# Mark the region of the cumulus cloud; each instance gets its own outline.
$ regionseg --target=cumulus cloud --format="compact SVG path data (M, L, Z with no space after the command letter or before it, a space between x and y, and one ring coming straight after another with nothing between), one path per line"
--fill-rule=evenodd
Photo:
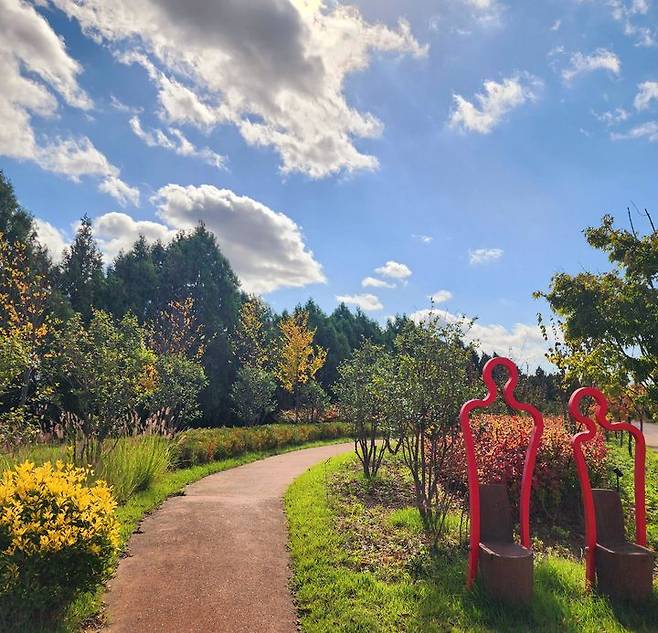
M509 357L519 365L527 364L532 368L541 365L548 365L545 355L548 347L538 326L521 323L515 323L510 329L500 324L490 324L484 325L476 322L468 328L469 320L463 317L443 310L433 309L425 309L413 313L408 316L416 322L421 322L426 319L434 317L446 323L462 323L468 330L465 338L469 342L478 343L480 350L490 354L495 353Z
M3 115L0 130L0 154L19 160L30 160L46 170L66 176L76 181L82 176L94 176L119 180L119 172L93 144L87 137L46 139L38 139L32 126L32 116L51 118L57 115L59 104L56 94L69 106L83 110L90 110L94 104L78 83L78 76L83 68L68 54L64 43L32 5L18 0L0 0L0 75L3 81L0 93L0 111ZM135 199L135 195L125 196L125 190L130 188L124 183L124 194L119 200Z
M453 296L452 292L448 290L443 289L437 291L431 295L429 297L433 304L438 304L446 302L450 300Z
M43 219L35 218L34 223L37 238L41 245L46 247L53 262L57 263L61 262L64 249L67 247L69 242L64 233L59 229Z
M214 234L221 248L239 277L245 290L254 293L266 293L282 287L299 287L314 283L324 283L326 279L321 266L305 245L301 229L290 217L246 196L241 196L227 189L219 189L211 185L191 186L186 187L170 184L160 189L151 200L157 205L159 218L171 229L191 229L201 220Z
M150 242L160 241L165 244L171 241L179 231L193 229L200 221L214 234L221 249L239 278L244 290L251 293L266 293L284 287L299 287L314 283L325 283L326 279L321 266L306 246L299 226L289 217L245 196L240 196L231 191L208 185L183 187L171 184L160 189L151 199L158 207L158 215L161 221L136 220L126 213L108 212L93 219L94 234L104 255L105 262L109 265L121 251L128 251L139 237L143 236ZM63 232L46 221L37 220L37 236L56 259L68 242Z
M127 253L140 236L144 236L150 242L160 241L166 244L174 237L177 231L169 228L157 222L140 220L135 220L127 214L118 212L110 212L100 216L93 221L93 231L95 236L108 264L122 251Z
M352 295L342 295L336 296L336 300L340 303L344 303L350 305L354 305L365 311L378 311L383 309L383 305L377 296L370 294L356 294Z
M449 120L449 126L463 130L483 134L489 134L497 125L501 123L509 112L529 101L535 101L538 97L538 93L543 84L538 78L526 73L518 73L499 82L488 80L484 82L484 92L476 94L474 100L470 101L457 94L453 95L454 107Z
M468 251L470 265L477 265L489 263L497 261L502 257L504 253L503 249L497 248L480 248Z
M132 130L136 136L142 140L150 147L159 147L170 150L181 156L186 156L198 158L211 165L221 169L224 165L224 157L218 154L207 147L199 148L189 141L179 129L175 128L171 128L168 134L160 129L156 129L149 131L143 129L140 121L137 116L132 116L129 122Z
M396 284L380 279L375 278L370 276L368 276L363 279L361 283L362 287L367 287L386 288L390 289L396 287Z
M640 111L648 109L653 100L658 100L658 81L646 81L638 85L638 91L634 100L634 107Z
M395 279L404 280L411 276L412 272L410 268L406 265L389 259L384 265L375 269L375 272L383 276Z
M433 241L433 237L428 235L422 234L412 234L412 238L424 244L428 244L432 242Z
M356 7L316 0L262 0L217 2L206 0L184 3L166 0L50 0L53 4L80 23L84 33L98 40L121 46L124 60L143 64L159 90L160 116L169 123L186 123L209 129L218 124L233 124L248 144L273 148L280 156L283 173L300 172L317 179L342 171L371 170L379 166L376 157L356 149L354 139L375 137L381 133L382 125L371 113L361 112L348 104L343 90L349 75L367 68L374 53L388 52L422 58L428 50L415 39L407 22L401 19L395 28L366 21Z
M612 133L610 137L614 140L630 140L646 138L650 142L658 142L658 121L650 121L632 128L628 132L622 133Z
M606 70L615 75L619 75L621 70L621 62L618 56L613 52L603 48L600 48L587 56L581 52L577 52L573 54L570 60L569 66L562 71L562 77L566 82L570 82L580 75L587 74L599 70Z

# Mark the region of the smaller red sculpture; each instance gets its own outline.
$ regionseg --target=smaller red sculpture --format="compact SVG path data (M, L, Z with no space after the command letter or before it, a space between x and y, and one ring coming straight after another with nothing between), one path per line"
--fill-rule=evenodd
M488 389L488 395L482 400L472 400L464 404L460 412L460 422L466 450L470 514L470 550L468 566L467 585L470 589L478 573L478 563L481 549L484 545L481 541L481 491L485 492L487 506L491 505L491 487L480 486L476 455L470 417L474 410L488 407L495 401L498 391L493 374L496 367L506 367L509 376L502 393L505 404L514 409L527 413L532 417L534 425L527 451L522 477L519 508L521 545L526 549L525 555L529 558L529 568L524 564L523 570L530 569L529 587L526 587L526 597L532 590L532 567L530 525L530 502L533 474L537 453L541 440L544 424L543 417L533 405L518 402L514 394L518 381L519 373L515 364L509 358L495 357L486 363L483 370L483 379ZM501 512L500 491L493 493L499 499L492 502ZM507 494L504 490L505 511L509 514ZM522 554L518 552L510 554L509 559L521 558ZM511 516L507 530L511 542ZM517 587L520 596L524 587ZM487 532L496 533L493 529L487 528ZM513 547L506 547L508 551L513 552ZM502 564L498 569L503 570ZM486 514L491 515L488 509Z
M586 582L588 589L592 588L598 575L598 583L603 592L614 596L636 599L651 591L651 572L653 564L653 555L646 547L645 464L646 450L644 436L641 430L629 423L611 422L607 419L607 402L601 391L592 387L585 387L574 391L569 402L569 413L573 419L583 424L586 430L575 434L571 441L581 490L585 528L586 562ZM596 426L595 421L581 411L582 399L590 396L595 402L594 420L604 429L610 431L628 431L635 439L634 478L635 524L635 544L628 543L625 538L620 498L616 490L592 489L582 444L596 437ZM597 552L600 559L597 566Z

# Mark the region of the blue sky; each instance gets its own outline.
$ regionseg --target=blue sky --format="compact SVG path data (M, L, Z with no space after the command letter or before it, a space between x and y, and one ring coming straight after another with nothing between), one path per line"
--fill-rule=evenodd
M329 312L342 298L381 321L396 313L422 313L433 294L442 311L479 317L473 332L486 351L497 351L533 365L542 360L543 343L536 327L536 312L546 308L530 296L534 290L546 288L553 272L606 269L607 260L587 247L580 231L609 211L623 220L631 201L651 209L657 194L658 104L658 8L648 0L549 0L539 3L486 0L413 1L367 0L350 5L312 0L40 0L0 0L0 74L7 79L0 100L0 165L13 182L20 201L39 219L39 234L57 259L83 212L91 216L108 261L140 235L164 240L202 220L213 230L247 290L261 293L278 311L312 296Z

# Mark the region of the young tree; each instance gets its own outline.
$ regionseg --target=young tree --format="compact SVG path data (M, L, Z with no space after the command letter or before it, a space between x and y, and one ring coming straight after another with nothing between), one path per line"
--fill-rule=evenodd
M50 330L48 315L50 288L44 276L30 266L28 246L20 241L11 243L0 232L0 416L2 420L0 431L0 440L9 445L23 440L36 431L37 409L48 397L49 391L38 379L46 350L46 340Z
M241 364L231 389L231 397L235 413L241 421L249 425L262 423L267 415L275 409L274 395L276 390L276 384L272 374L268 367L270 361L268 354L267 325L270 315L266 305L260 298L253 296L243 301L237 326L232 341L233 352Z
M441 486L441 478L460 430L459 413L461 407L474 393L468 378L470 357L469 348L462 343L464 332L460 324L441 325L436 315L417 325L407 321L395 340L395 356L387 393L388 397L387 410L389 418L396 426L401 441L402 457L411 474L414 483L415 499L425 529L435 546L443 533L451 499L449 492Z
M194 309L194 300L189 297L183 301L171 301L169 306L158 314L154 322L146 328L148 335L148 347L157 354L155 365L157 377L153 391L146 401L147 426L156 428L166 433L171 433L198 418L200 414L198 395L207 384L207 379L200 361L204 352L204 338L202 326L198 323Z
M234 353L243 366L248 366L263 369L268 363L268 356L267 323L270 319L269 309L262 299L256 296L252 296L244 300L240 308L239 318L232 341Z
M107 312L94 310L90 323L86 327L80 315L76 315L55 332L54 343L53 370L62 389L60 404L66 417L73 420L75 463L97 465L106 439L124 432L127 421L132 418L135 411L154 391L157 383L156 358L154 353L147 348L145 332L133 315L128 314L117 324Z
M633 402L635 410L626 412L629 417L658 416L658 234L647 212L651 232L641 237L632 226L630 231L616 227L611 216L605 215L599 227L585 229L585 235L590 245L606 253L614 267L611 271L599 274L584 272L573 276L562 272L552 278L549 291L535 294L546 299L559 318L564 343L561 348L564 353L554 353L552 359L564 372L565 380L583 383L594 383L605 391L615 403Z
M231 398L233 402L235 412L239 419L248 425L261 424L267 415L275 409L275 398L276 384L271 373L259 366L243 365L238 371L236 379L231 389Z
M105 280L103 266L102 255L93 236L92 222L86 214L82 219L74 240L70 247L66 249L61 267L60 288L63 294L68 300L73 310L81 314L84 322L89 322L94 307L98 307L102 298L103 289Z
M293 395L295 410L295 420L299 421L299 406L300 386L313 379L326 360L327 351L323 348L312 345L316 330L308 328L308 314L302 310L290 316L285 317L279 322L280 336L278 358L275 368L275 375L284 390Z
M353 431L355 452L361 463L364 475L369 479L376 476L387 449L386 441L389 435L390 427L387 422L386 406L390 375L390 366L391 360L384 347L367 341L339 366L339 381L335 387L341 414L352 426ZM382 436L383 441L377 444L378 436Z

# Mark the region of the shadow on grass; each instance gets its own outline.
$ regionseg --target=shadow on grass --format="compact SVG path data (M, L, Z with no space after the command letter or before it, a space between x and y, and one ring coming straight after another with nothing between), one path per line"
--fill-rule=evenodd
M503 605L490 599L478 583L470 592L465 589L466 554L437 553L416 572L419 594L415 612L410 615L408 631L431 633L456 630L462 631L529 632L601 632L632 631L645 632L658 630L658 597L655 592L649 600L638 605L612 603L606 597L585 592L583 566L574 561L552 558L537 561L535 565L534 594L532 604L527 607Z

